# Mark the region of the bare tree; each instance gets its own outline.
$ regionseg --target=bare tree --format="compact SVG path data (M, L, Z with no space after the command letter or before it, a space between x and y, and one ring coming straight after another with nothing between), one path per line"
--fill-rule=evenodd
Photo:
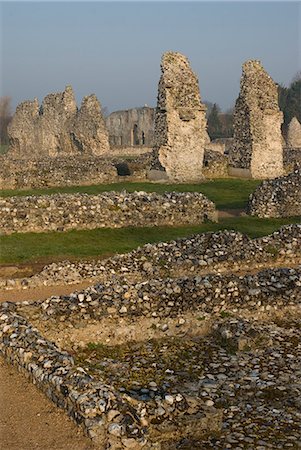
M0 144L8 144L8 138L7 129L8 125L12 118L11 105L11 97L7 96L2 96L4 97L0 97Z

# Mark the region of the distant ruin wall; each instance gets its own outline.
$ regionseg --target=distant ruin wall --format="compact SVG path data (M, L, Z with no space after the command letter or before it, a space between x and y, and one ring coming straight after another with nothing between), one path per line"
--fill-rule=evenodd
M29 159L47 157L55 157L67 155L94 155L98 156L109 152L108 133L102 116L100 104L95 95L85 97L78 111L73 91L71 86L67 86L64 92L46 95L40 108L37 100L24 102L19 105L8 128L8 133L10 145L7 157Z
M168 52L163 55L161 63L161 76L158 87L158 93L155 123L154 169L165 171L168 178L172 181L178 182L193 181L197 182L202 179L202 172L205 143L207 139L205 110L205 106L201 102L197 77L192 71L187 58L179 53Z
M112 112L106 119L106 125L108 130L110 146L113 147L134 147L139 146L152 147L154 140L154 125L155 109L146 106L139 108L135 108L127 110Z
M300 168L284 177L280 177L273 180L269 180L262 182L250 197L248 207L248 211L251 215L266 218L272 217L275 218L280 217L301 216L301 170Z
M236 168L249 170L251 177L260 179L263 178L274 178L283 174L283 155L282 146L281 125L283 121L283 115L278 106L278 95L277 86L263 68L259 61L247 61L243 66L243 72L241 80L240 94L236 102L234 114L234 147L230 152L230 166Z
M296 117L293 117L289 125L287 135L287 143L288 147L296 149L301 149L301 125Z
M42 159L13 159L0 156L0 189L13 189L34 188L63 186L88 185L106 183L112 183L118 180L116 168L109 162L103 158L99 157L89 157L85 158L80 156L58 157L54 158L46 157Z
M214 203L207 199L202 193L166 193L162 195L151 193L140 192L128 193L107 192L99 195L75 194L60 194L45 196L16 197L0 198L0 231L6 235L15 232L31 232L62 231L73 229L92 229L106 227L110 228L151 226L198 224L207 219L217 221L217 215Z

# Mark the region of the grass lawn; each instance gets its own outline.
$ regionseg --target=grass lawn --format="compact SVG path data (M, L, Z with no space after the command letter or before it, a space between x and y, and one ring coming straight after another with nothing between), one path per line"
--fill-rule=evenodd
M261 219L253 217L222 218L219 223L207 223L196 226L174 227L163 227L104 229L61 232L14 234L0 237L0 264L13 264L29 262L40 262L54 260L88 258L94 257L99 258L118 253L127 252L144 244L170 240L180 237L185 237L197 233L226 229L239 231L247 234L251 237L263 236L271 233L283 225L291 223L300 223L301 217L282 219Z
M261 181L256 180L234 179L217 179L197 184L165 184L141 182L139 183L132 183L126 182L120 183L85 186L62 187L25 190L0 190L0 197L34 195L38 195L58 193L75 193L77 192L91 194L96 194L107 191L119 191L126 190L129 192L137 191L156 192L161 193L173 191L180 192L200 192L204 194L215 203L218 209L240 209L244 208L249 196Z

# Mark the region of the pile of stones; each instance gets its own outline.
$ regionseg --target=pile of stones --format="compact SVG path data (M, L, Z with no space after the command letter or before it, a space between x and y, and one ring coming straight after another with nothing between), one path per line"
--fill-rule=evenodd
M200 193L178 193L174 192L161 194L153 193L148 193L141 191L132 193L111 191L96 195L80 194L57 194L45 196L27 196L0 198L0 229L3 234L9 234L15 232L24 232L63 231L73 229L92 229L105 227L114 228L133 226L148 226L198 224L208 220L217 221L217 214L214 203Z
M297 216L301 216L301 168L299 167L287 176L277 178L273 180L265 181L261 183L250 197L248 205L248 211L251 215L264 218Z

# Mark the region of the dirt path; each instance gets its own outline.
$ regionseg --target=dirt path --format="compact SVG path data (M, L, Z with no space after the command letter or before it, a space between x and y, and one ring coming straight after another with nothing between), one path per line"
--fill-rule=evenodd
M65 413L57 407L41 393L38 389L13 367L9 365L0 356L0 450L91 450L95 448L92 444L89 438L85 437L79 427L69 419Z
M79 291L88 287L93 284L93 280L89 280L89 279L77 284L64 285L42 286L34 287L26 289L2 290L0 292L0 303L6 301L16 302L17 301L30 301L46 299L46 298L57 295L67 295L75 291Z
M218 217L219 219L222 218L238 217L244 215L244 212L246 212L242 209L230 209L226 210L218 210Z

